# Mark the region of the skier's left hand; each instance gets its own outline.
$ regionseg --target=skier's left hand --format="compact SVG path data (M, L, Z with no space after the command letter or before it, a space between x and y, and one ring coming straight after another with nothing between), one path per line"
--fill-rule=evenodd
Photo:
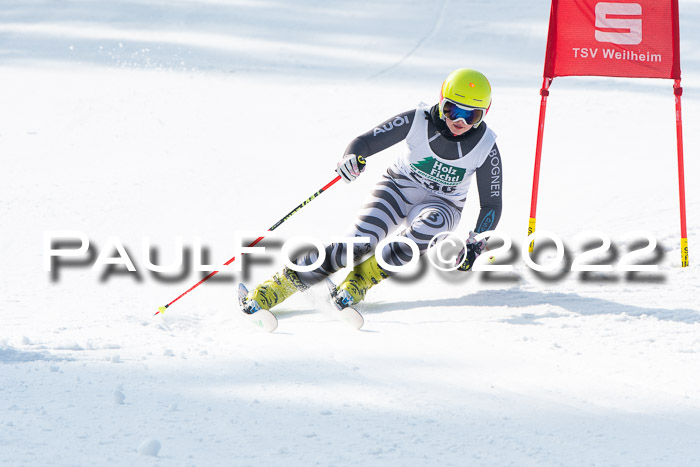
M486 242L482 239L477 241L475 232L470 231L469 236L466 242L466 247L461 250L456 260L456 264L459 265L457 269L463 271L470 271L476 259L482 252L486 246Z

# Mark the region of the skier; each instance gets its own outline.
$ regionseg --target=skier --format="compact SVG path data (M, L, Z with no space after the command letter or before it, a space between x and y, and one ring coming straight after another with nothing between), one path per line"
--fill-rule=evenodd
M491 87L486 77L478 71L464 68L453 71L442 84L439 102L431 107L421 104L418 108L399 114L351 141L335 170L347 184L354 181L365 169L365 159L405 139L408 148L394 161L358 214L349 237L369 237L369 244L355 244L352 252L356 266L345 279L332 293L334 304L339 310L360 302L370 288L391 275L377 263L376 254L381 254L387 265L400 266L408 263L413 256L409 245L398 242L388 243L381 252L375 250L376 244L403 226L399 234L415 242L421 255L426 251L432 238L441 232L454 231L458 225L472 177L476 173L481 209L475 226L457 259L458 269L468 271L485 246L484 240L476 241L475 234L495 228L501 215L502 197L502 177L501 158L495 142L496 136L483 120L491 105ZM325 260L320 267L309 272L297 272L285 267L281 272L259 285L241 299L243 312L251 314L262 309L269 310L297 291L303 291L347 266L347 244L334 242L325 248ZM305 266L313 264L319 255L314 251L294 260L295 264ZM362 262L357 263L370 252L375 252Z

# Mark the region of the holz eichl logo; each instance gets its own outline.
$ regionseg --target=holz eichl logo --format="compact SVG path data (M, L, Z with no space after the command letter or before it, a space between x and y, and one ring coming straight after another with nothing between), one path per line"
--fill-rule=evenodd
M416 163L411 164L413 168L426 178L434 182L440 183L444 185L452 186L456 186L460 184L464 178L466 173L466 169L452 166L448 164L441 162L430 156L429 156Z

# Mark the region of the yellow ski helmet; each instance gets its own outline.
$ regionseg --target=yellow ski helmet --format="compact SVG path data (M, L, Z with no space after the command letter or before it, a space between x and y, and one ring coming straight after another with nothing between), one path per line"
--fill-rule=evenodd
M473 109L480 109L484 112L476 112L482 115L475 124L473 123L475 127L480 123L483 116L487 113L491 103L491 87L489 82L483 74L473 69L461 68L450 73L443 83L441 90L439 106L439 115L441 119L445 120L444 107L446 101L450 101L455 104Z

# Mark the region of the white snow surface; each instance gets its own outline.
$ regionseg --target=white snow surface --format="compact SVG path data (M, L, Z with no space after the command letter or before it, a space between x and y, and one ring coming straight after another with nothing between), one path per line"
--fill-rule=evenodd
M660 266L656 273L589 273L536 274L519 256L527 231L549 1L361 0L350 2L250 0L113 0L93 1L3 0L0 14L0 465L325 465L528 466L639 465L687 466L700 464L700 276L698 272L700 111L700 1L680 0L687 207L691 267L681 268L674 104L670 81L557 77L551 89L545 131L537 228L561 237L571 259L583 249L578 233L593 229L610 236L618 256L602 255L601 263L616 265L645 231L659 242L656 253L640 259ZM464 66L481 70L491 79L495 98L486 122L498 133L504 168L504 211L498 230L514 240L513 273L441 273L422 260L422 272L379 284L360 307L367 324L358 333L329 316L323 286L292 297L278 308L279 329L270 335L257 332L237 315L236 283L255 285L280 268L279 245L264 241L274 257L245 262L248 273L220 273L155 317L153 313L199 280L201 272L151 274L141 252L151 244L158 252L158 265L176 260L178 237L192 250L200 237L207 263L221 264L233 255L235 231L265 230L335 176L334 167L351 138L420 102L434 103L446 73ZM367 172L354 184L336 184L278 228L282 240L303 235L325 240L344 233L369 190L401 148L397 146L369 159ZM89 238L92 255L76 266L45 271L45 231L81 231ZM137 272L91 263L116 257L115 238L125 247ZM477 218L478 198L474 185L458 232L465 237Z

